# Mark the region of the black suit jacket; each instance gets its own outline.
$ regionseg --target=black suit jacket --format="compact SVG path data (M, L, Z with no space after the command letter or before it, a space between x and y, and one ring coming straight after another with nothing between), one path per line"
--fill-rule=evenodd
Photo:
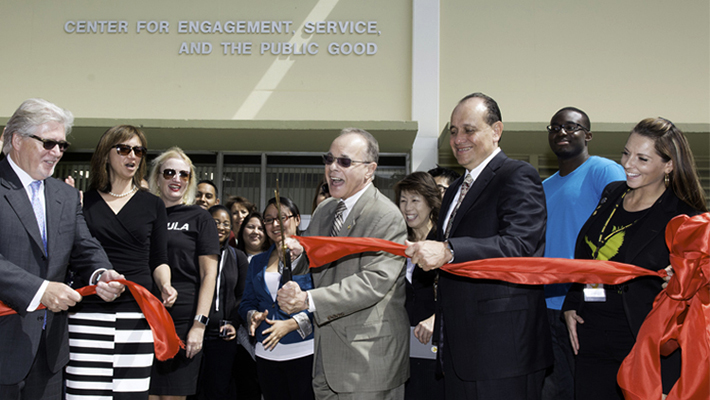
M552 364L551 341L542 286L519 285L500 281L463 278L442 271L439 278L438 311L443 319L444 346L448 346L451 359L442 361L451 363L458 376L464 380L488 380L524 375L547 367ZM530 164L509 158L501 151L483 170L469 190L454 219L449 240L455 254L454 263L490 258L509 257L542 257L544 250L546 219L546 203L539 175ZM465 177L461 177L446 191L441 210L444 217ZM437 231L438 240L443 240L444 229L442 216Z
M415 267L412 274L412 282L405 280L406 297L405 306L410 322L410 326L417 326L421 321L430 317L435 311L435 290L434 286L436 279L437 271L425 271L421 268Z
M656 271L665 268L670 264L669 257L669 251L665 242L665 230L668 223L673 217L683 214L691 216L698 214L699 212L679 199L671 190L666 190L641 222L635 236L625 239L630 241L624 259L618 261ZM634 334L637 335L643 321L652 308L653 302L657 294L661 291L663 280L655 277L640 277L625 284L624 293L622 297L624 308L629 324ZM575 249L575 258L584 258L583 246L588 246L583 242L591 226L598 217L607 218L610 213L609 209L614 206L619 198L628 188L625 181L609 183L604 190L599 203L595 211L582 228L578 236ZM562 311L575 310L584 318L583 284L574 284L568 293Z
M45 311L26 312L27 308L44 280L64 282L70 264L73 271L87 281L97 268L111 268L108 258L98 242L91 237L83 217L78 191L62 182L52 178L45 179L46 222L48 250L46 255L30 200L18 177L5 158L0 163L0 223L2 227L2 235L0 241L0 300L15 310L18 314L0 317L0 384L15 384L25 378L36 356L40 341ZM53 313L47 311L46 344L49 367L54 373L67 363L69 357L67 312Z

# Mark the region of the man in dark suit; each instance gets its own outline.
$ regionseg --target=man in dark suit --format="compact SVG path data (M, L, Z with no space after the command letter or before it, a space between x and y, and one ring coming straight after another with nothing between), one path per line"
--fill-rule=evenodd
M498 147L503 128L500 111L496 102L485 94L475 93L461 100L452 113L450 125L450 145L457 160L467 173L451 185L444 197L437 232L437 240L411 243L406 251L413 261L427 271L448 264L489 258L512 257L542 257L544 249L546 218L545 199L538 172L527 163L510 159ZM552 362L550 335L545 309L543 286L520 285L500 281L463 278L442 271L439 278L438 311L440 347L439 354L444 374L446 399L539 399L545 370Z
M68 144L65 139L74 121L71 113L41 99L29 99L22 104L9 120L3 132L5 158L0 163L0 218L3 233L0 242L0 300L18 313L0 317L0 399L60 399L62 390L61 371L69 357L69 348L66 310L81 300L82 296L64 283L68 267L88 281L97 284L97 294L106 301L113 301L125 288L117 282L106 283L123 276L113 271L105 253L96 240L92 238L83 218L78 191L63 183L50 177ZM48 310L36 310L42 303Z
M281 308L290 313L306 309L312 312L316 323L313 386L316 399L402 399L404 395L404 384L409 375L409 322L405 309L405 259L383 252L370 252L346 257L311 271L315 288L304 293L297 284L289 282L280 289L277 297ZM332 197L322 202L314 213L305 236L374 237L404 243L406 236L406 225L399 209L372 184L378 158L378 144L372 135L361 129L347 128L331 144L329 153L324 156L326 177Z

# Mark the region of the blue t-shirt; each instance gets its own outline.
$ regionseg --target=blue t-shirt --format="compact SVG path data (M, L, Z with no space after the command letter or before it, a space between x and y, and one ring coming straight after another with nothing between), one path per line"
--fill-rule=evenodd
M563 177L558 172L546 179L543 183L546 198L547 212L547 218L546 243L544 257L574 259L575 243L580 230L598 204L602 192L606 185L612 182L626 179L625 173L621 165L611 160L596 156L591 156L581 165L571 173ZM545 295L548 308L560 310L566 294L571 284L557 284L555 285L545 285Z

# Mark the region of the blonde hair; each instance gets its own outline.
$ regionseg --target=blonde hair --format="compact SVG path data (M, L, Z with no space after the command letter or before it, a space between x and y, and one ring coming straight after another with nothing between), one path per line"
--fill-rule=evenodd
M158 181L159 177L162 172L162 167L164 163L171 159L181 159L189 165L190 171L190 175L187 188L184 193L182 199L182 204L190 205L194 203L197 186L196 174L194 166L189 158L180 147L172 147L162 153L151 162L152 166L149 178L150 191L159 197L162 195Z

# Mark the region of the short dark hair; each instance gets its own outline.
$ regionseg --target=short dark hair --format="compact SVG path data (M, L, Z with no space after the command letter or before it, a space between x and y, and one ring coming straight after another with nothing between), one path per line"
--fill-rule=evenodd
M466 96L459 101L459 105L465 102L470 99L474 98L478 98L483 100L483 102L487 109L487 112L485 117L485 121L488 125L492 126L495 122L502 122L502 117L500 109L496 101L489 96L480 92L476 92Z
M440 176L445 178L451 183L460 177L460 174L452 169L444 167L438 165L434 168L429 170L428 173L434 178L440 177Z
M580 114L583 118L583 122L587 125L583 127L590 131L591 131L591 122L587 114L582 110L578 108L570 106L563 108L559 110L553 115L552 119L559 114L563 112L575 112Z
M223 211L227 213L230 224L231 226L232 218L232 214L230 210L224 206L220 204L218 204L211 207L207 210L210 214L210 215L214 217L214 214L220 211ZM229 238L227 238L227 241L229 241Z
M421 195L424 199L431 211L429 218L433 225L435 231L441 205L441 198L439 190L433 177L428 173L422 171L418 171L410 174L394 185L396 203L398 207L401 199L401 195L403 191L411 192L415 192ZM415 240L413 230L407 225L408 237L409 240Z
M215 192L215 196L218 197L218 189L215 183L211 180L203 179L205 180L200 180L197 184L197 186L204 183L205 184L207 184L213 187Z

